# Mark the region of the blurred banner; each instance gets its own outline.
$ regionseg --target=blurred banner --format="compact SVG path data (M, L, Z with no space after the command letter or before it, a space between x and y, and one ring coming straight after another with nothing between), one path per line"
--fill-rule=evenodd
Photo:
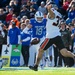
M3 45L2 48L2 54L3 62L3 66L9 67L10 65L10 60L11 56L12 46L10 44L9 48L7 45Z
M17 45L11 45L8 47L7 45L3 45L2 48L2 54L3 62L3 66L7 67L11 66L9 67L16 67L20 66L20 62L21 50L21 45L15 46Z

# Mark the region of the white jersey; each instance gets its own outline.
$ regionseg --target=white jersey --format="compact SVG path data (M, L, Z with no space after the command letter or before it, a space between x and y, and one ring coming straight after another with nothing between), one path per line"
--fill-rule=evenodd
M53 23L57 23L58 18L55 17L55 19L49 19L47 16L47 18L46 31L46 38L53 38L57 36L61 36L60 30L58 26L54 26Z

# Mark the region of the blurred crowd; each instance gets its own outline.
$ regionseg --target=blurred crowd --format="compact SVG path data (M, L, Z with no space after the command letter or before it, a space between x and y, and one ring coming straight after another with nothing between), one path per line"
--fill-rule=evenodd
M30 23L30 19L33 18L35 18L35 15L36 11L41 11L43 14L45 19L48 12L46 8L47 4L52 3L54 8L62 15L62 19L59 26L62 38L65 45L68 50L70 50L70 51L75 53L75 34L74 36L75 32L75 0L0 0L0 45L5 44L9 45L11 42L12 46L14 44L14 45L16 44L20 44L19 42L23 42L20 40L17 42L19 43L14 43L13 42L13 35L11 36L12 30L11 32L11 28L13 28L16 24L16 27L19 29L16 29L16 31L14 35L16 39L20 37L15 36L18 35L20 35L20 31L24 29L24 27L25 27ZM55 65L53 66L57 66L56 62L57 62L55 58ZM9 38L10 36L12 40L10 43L9 40L10 42ZM56 52L55 55L56 56L58 57L58 55ZM54 49L56 49L56 46L54 46ZM0 46L0 50L1 48L3 46ZM62 66L60 62L59 64L61 66ZM31 35L26 35L29 36ZM8 35L9 37L7 37ZM55 53L55 50L54 51Z

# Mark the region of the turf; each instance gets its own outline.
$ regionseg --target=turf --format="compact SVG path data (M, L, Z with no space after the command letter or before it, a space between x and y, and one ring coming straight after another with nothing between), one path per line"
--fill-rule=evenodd
M10 68L4 68L0 69L0 75L75 75L75 68L62 68L64 67L60 68L49 67L45 67L44 69L40 69L40 67L38 71L33 71L31 70L27 67L18 67L14 68L16 67L12 67Z

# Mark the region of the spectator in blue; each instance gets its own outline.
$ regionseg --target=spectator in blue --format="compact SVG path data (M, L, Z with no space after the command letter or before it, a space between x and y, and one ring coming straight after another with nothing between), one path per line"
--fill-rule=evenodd
M8 30L7 41L7 45L9 46L10 45L14 45L18 46L19 43L20 45L20 30L17 26L16 28L16 23L15 22L11 22L12 28Z
M72 5L68 13L68 19L66 21L67 24L71 23L73 21L71 20L75 18L75 5Z
M26 67L28 66L29 58L29 49L30 45L31 35L28 33L23 32L23 30L26 26L25 22L24 24L23 22L21 25L21 31L22 29L21 34L21 39L22 47L21 51L23 56L24 62L23 66L27 66Z

